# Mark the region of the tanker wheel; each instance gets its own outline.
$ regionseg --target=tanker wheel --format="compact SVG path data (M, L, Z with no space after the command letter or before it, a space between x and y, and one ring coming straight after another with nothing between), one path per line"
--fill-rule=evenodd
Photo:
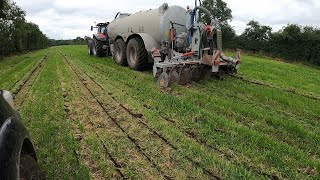
M116 40L116 41L114 45L114 50L113 57L116 63L123 66L126 65L127 65L126 56L126 46L125 42L121 39L120 39Z
M200 81L201 77L201 73L200 72L199 67L195 67L191 70L192 80L192 81L196 82Z
M134 70L142 70L145 68L146 68L148 61L148 54L145 48L143 40L140 38L134 38L130 40L127 45L127 59L129 67Z
M191 72L189 68L188 67L184 67L180 70L179 75L179 84L184 85L188 85L186 84L190 83L191 76Z
M93 53L94 49L93 51L94 47L94 44L92 40L89 40L88 43L88 54L90 55L94 55L94 51Z
M165 88L169 86L170 81L169 76L166 72L162 72L159 76L157 80L157 83L160 87Z
M218 75L219 80L224 80L225 78L226 72L223 70L219 70Z
M99 57L104 57L106 56L106 52L103 48L103 42L96 39L94 41L96 42L94 43L95 45L96 56Z
M178 84L179 82L179 75L177 71L176 70L172 70L170 74L170 83L174 83Z
M202 66L200 69L200 74L201 78L206 79L207 79L211 78L212 72L211 74L211 69L207 66Z

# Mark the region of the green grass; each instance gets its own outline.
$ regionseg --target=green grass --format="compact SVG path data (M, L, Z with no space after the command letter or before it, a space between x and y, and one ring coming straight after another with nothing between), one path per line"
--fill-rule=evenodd
M53 51L45 65L43 70L33 84L29 97L26 101L25 104L21 110L21 114L23 118L23 122L29 130L35 144L40 166L42 166L46 174L48 179L69 179L72 177L76 179L88 178L88 172L84 166L78 164L74 151L79 148L76 143L70 130L70 123L66 119L66 115L64 111L61 89L57 73L58 62L57 60L58 56Z
M14 87L17 83L17 82L22 80L26 75L39 61L43 59L44 55L48 53L48 50L40 50L40 51L20 56L16 56L8 58L4 58L6 59L0 61L0 82L1 88L13 91L15 90Z
M119 169L126 178L163 178L163 174L177 178L196 177L202 179L209 178L204 169L223 179L268 179L274 177L282 179L318 179L320 172L320 120L320 101L305 96L320 97L320 69L297 64L292 64L244 55L239 75L250 81L259 82L259 85L230 76L223 81L209 79L186 86L173 85L170 89L162 89L157 86L150 71L138 72L116 65L111 58L98 58L87 55L86 46L63 46L32 53L29 60L19 56L2 61L0 76L8 79L0 78L0 87L11 88L19 81L27 76L29 72L46 53L50 52L49 58L32 85L24 104L21 110L23 121L29 130L36 146L40 164L45 171L49 179L63 179L114 178L119 177L114 164L106 153L103 144L116 161L121 165ZM119 103L129 108L131 112L141 113L146 124L168 141L171 145L167 144L135 118L119 107ZM100 107L98 101L115 118L124 131L120 130ZM128 137L129 135L142 148L143 154ZM146 156L156 165L160 172L150 163ZM82 140L75 140L80 133ZM65 61L59 52L66 55Z
M320 87L319 89L320 81L320 72L318 68L314 68L310 67L300 64L290 64L285 62L279 61L274 61L270 59L249 56L243 55L243 65L240 74L250 79L257 80L257 81L278 86L282 88L290 90L317 96L320 97Z

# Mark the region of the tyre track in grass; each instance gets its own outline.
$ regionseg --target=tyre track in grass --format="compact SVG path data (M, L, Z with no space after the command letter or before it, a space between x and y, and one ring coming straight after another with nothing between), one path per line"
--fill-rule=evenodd
M245 101L248 104L259 107L263 107L265 109L271 109L276 112L280 114L282 114L288 117L293 117L298 120L300 120L296 123L300 123L305 121L308 117L304 115L306 113L300 113L293 111L293 110L289 112L284 110L284 108L282 107L276 108L271 104L267 104L264 102L262 102L254 100L252 96L244 96L246 97L234 97L237 98L237 99ZM202 91L208 93L213 93L207 88L211 88L199 83L194 83L197 89L198 88ZM302 125L307 128L309 127L307 126L317 126L317 124L308 124L311 122L306 122L306 124ZM312 118L316 119L317 117L315 116ZM233 96L230 98L228 99L234 98Z
M167 122L171 123L174 126L180 129L181 132L188 138L193 140L199 144L200 145L204 146L206 149L211 150L216 152L226 159L227 161L238 164L242 166L247 170L255 173L259 175L267 177L271 179L278 179L282 176L279 177L279 172L277 173L270 173L263 170L265 169L258 168L253 166L249 164L245 161L238 160L237 154L231 154L221 150L218 147L210 145L197 138L197 134L193 132L190 132L182 128L175 125L175 121L170 119L170 118L164 116L160 117ZM89 64L86 63L86 64L99 71L105 74L104 70L100 69L100 67ZM133 116L142 116L144 115L135 113L131 112ZM124 84L129 87L133 88L133 86L124 82L121 82ZM216 133L217 132L224 131L219 129L215 129ZM150 107L144 105L144 109L145 108L150 110ZM167 141L164 137L163 140ZM106 94L110 95L110 92ZM196 162L194 161L194 163L198 163ZM93 77L88 76L91 78Z
M109 92L103 87L92 77L82 70L84 74L88 77L105 92L111 98L118 103L119 106L128 113L134 118L138 120L140 124L141 124L160 139L169 146L173 149L179 151L178 147L174 146L171 142L164 137L158 132L152 128L146 123L146 119L144 119L144 115L140 113L136 113L129 109L119 102L116 98L111 95L113 94ZM184 157L189 161L195 166L202 169L204 173L215 179L222 179L222 178L206 169L201 163L194 161L192 158L188 157ZM211 150L215 150L224 156L228 158L229 162L230 161L232 157L217 148L208 146L204 146ZM275 178L277 176L261 172L247 167L246 169L254 172L261 175ZM185 136L191 139L193 139L200 144L205 145L203 143L199 143L201 141L196 140L195 137L191 137L187 132L184 132ZM168 118L161 117L165 120L171 123L176 123ZM144 106L146 109L150 109L148 107Z
M147 121L144 117L144 115L140 113L136 113L131 110L127 107L121 103L113 96L111 92L109 92L103 87L93 78L85 72L83 71L84 74L88 77L105 92L106 92L109 97L115 101L118 105L120 107L126 112L132 116L135 119L139 121L139 123L151 132L157 137L162 140L165 144L169 146L176 151L179 151L179 148L175 146L167 139L154 129L152 128L146 123ZM216 179L223 179L217 175L216 174L211 172L205 168L204 168L202 164L193 160L193 159L189 157L185 157L186 159L192 163L195 167L200 168L202 169L204 173L205 173L210 177Z
M49 57L49 59L45 64L39 75L35 80L25 104L21 109L21 115L24 119L24 123L29 130L34 141L37 152L39 163L45 169L48 179L68 179L68 177L72 177L77 180L80 176L87 180L88 175L87 172L83 166L78 166L76 156L75 158L73 150L75 146L73 138L70 133L70 123L64 120L66 117L63 110L63 100L57 74L57 65L56 56L53 52Z
M281 178L282 175L279 175L283 173L279 173L279 171L276 172L278 173L274 173L273 174L274 170L270 169L270 172L265 171L265 169L264 168L256 167L254 171L252 172L261 172L258 174L267 175L269 177L277 178L277 177ZM92 65L89 63L84 63L90 66L95 69L99 70L101 72L108 73L106 72L102 69L103 68L97 65L96 66ZM247 160L244 160L244 165L247 164L246 166L250 168L251 167L253 166L248 162L248 163L246 162ZM132 87L132 85L128 84L125 83L127 82L121 82L124 84L128 86L128 87ZM233 155L234 159L240 159L236 157L238 156L237 155ZM223 129L222 131L218 129L217 128L217 132L223 132ZM317 160L317 157L314 156L313 159L316 160ZM293 148L298 148L295 146L293 146ZM248 158L244 157L244 159L246 159ZM169 118L164 118L167 119ZM189 135L190 137L190 132ZM283 142L286 143L288 142ZM170 121L172 121L171 119ZM248 161L249 160L250 160L249 158Z
M172 150L170 151L179 152L178 148L168 141L168 140L155 130L150 127L146 122L146 119L144 119L143 115L139 113L135 113L115 99L112 95L113 94L109 92L84 71L81 73L84 73L87 77L91 79L92 82L99 86L102 91L106 92L107 95L114 101L113 103L117 104L118 107L122 109L122 114L126 113L132 116L133 120L132 124L137 123L133 121L139 120L138 121L138 123L141 124L140 130L144 128L145 128L149 131L148 135L153 137L155 137L145 141L151 142L152 141L156 141L156 139L158 139L162 141L162 142L160 147L165 146L169 146ZM192 158L188 157L183 157L191 163L195 168L199 168L211 179L223 179L217 175L216 176L217 173L210 172L210 171L205 168L204 168L202 164L193 160ZM144 144L143 143L139 138L135 139L131 137L132 141L136 141L137 142L137 146L141 146ZM126 127L123 128L126 129L130 129L130 125ZM125 126L126 126L126 124L122 124L120 123L124 121L120 121L119 124ZM151 154L150 156L150 160L151 162L153 156ZM148 151L146 150L145 150L142 148L144 151Z
M66 84L68 83L61 73L60 71L60 74L61 78L60 83L62 90L64 101L64 109L68 119L71 121L74 138L80 145L81 151L83 151L84 160L90 171L91 175L94 179L106 179L106 177L101 176L97 171L97 167L98 165L96 164L91 156L90 152L86 149L84 140L83 139L85 135L81 131L76 124L77 124L76 119L77 119L75 113L72 113L71 107L72 102L70 102L69 97L68 99L69 94L66 89ZM114 164L116 168L116 177L123 179L124 179L124 175L122 173L119 169L120 167L117 161L114 159L97 134L97 136L101 143L99 145L104 148L105 154L106 152L106 157L110 159ZM78 164L80 164L81 159L81 154L80 154L75 150L74 149L74 153L77 159ZM91 124L90 128L93 128L94 123L90 121L89 123Z
M35 72L42 64L45 59L47 59L49 53L45 55L39 62L35 64L33 68L21 79L16 81L12 86L11 88L10 88L15 99L16 94L18 94L21 90L22 86L28 81Z
M38 53L40 54L44 53L44 50L40 50L37 52L30 52L26 54L13 56L11 57L5 58L4 61L0 61L0 77L7 73L11 72L15 72L17 71L16 68L17 68L22 65L22 66L26 66L28 63L37 57ZM41 54L40 58L42 56ZM28 60L29 62L27 62Z
M2 87L0 88L3 88L12 92L14 92L18 90L19 88L19 82L21 83L29 74L40 62L43 59L41 58L40 58L36 60L35 59L31 60L28 62L22 64L13 71L10 71L0 76L0 83ZM43 55L39 56L42 57L42 56Z
M16 104L18 110L22 107L28 95L32 85L33 85L33 83L37 78L44 66L48 59L50 52L48 52L39 62L22 80L23 81L18 81L17 84L19 84L18 89L13 92L14 100ZM14 86L16 86L15 84Z
M240 98L235 97L230 94L231 97L226 97L227 101L221 102L221 106L213 107L208 107L208 104L215 104L213 103L217 101L215 99L220 98L213 94L202 84L196 84L196 88L199 88L199 91L204 92L201 96L206 97L208 102L211 103L205 104L200 101L195 100L194 103L199 104L199 106L213 111L218 115L224 117L227 119L233 118L235 122L239 124L243 124L249 127L255 127L250 123L254 123L256 119L262 118L260 126L266 134L270 134L279 141L286 143L292 147L299 149L305 152L314 157L318 157L319 153L318 149L312 144L316 144L316 139L319 139L318 132L320 132L316 122L314 125L305 122L307 117L303 117L299 115L295 114L288 114L277 109L273 112L274 110L268 105L264 104L260 104L250 99L245 100L247 103L240 107L232 109L229 109L229 111L237 112L240 116L235 113L226 113L222 107L231 107L230 102L236 101L236 99L244 100ZM250 106L252 110L255 106L257 111L261 114L265 114L263 117L246 115L246 113L241 108L245 109ZM299 130L307 137L303 138L295 133ZM178 87L180 89L181 95L178 96L184 96L188 91L182 90ZM199 95L201 93L189 91L189 95ZM212 97L203 95L207 93L211 93ZM271 118L273 124L268 123ZM224 92L222 91L217 91L218 94ZM300 142L305 141L308 145ZM258 127L253 128L258 130ZM278 129L283 128L280 130Z
M126 112L131 115L134 119L139 121L140 124L151 132L157 137L162 140L162 141L173 149L177 151L179 151L179 148L175 146L168 140L155 130L148 125L146 119L144 119L144 115L140 113L136 113L131 110L127 107L119 102L116 98L111 95L113 94L109 92L97 82L90 76L85 72L82 72L88 77L105 92L107 92L107 95L117 103L117 105L123 109ZM213 178L218 179L223 179L217 175L216 175L205 168L201 164L201 163L195 161L189 157L186 157L186 159L192 163L195 167L200 168L208 175Z
M243 76L237 75L230 75L230 76L245 82L250 83L255 85L268 87L276 89L290 93L294 94L307 98L318 101L320 101L320 97L318 96L308 94L304 93L297 92L295 89L289 89L283 88L273 84L269 84L253 80L247 78Z
M77 104L74 106L79 106L78 102L74 102L75 100L71 103L68 97L70 93L74 93L73 91L68 93L66 89L67 83L73 83L75 82L67 82L66 78L61 74L61 78L60 82L62 89L64 101L64 106L67 117L72 123L72 128L75 140L79 143L82 153L79 154L78 152L74 151L79 163L82 154L84 160L90 171L91 176L95 179L107 179L107 177L103 177L99 171L97 163L93 156L90 152L90 148L86 147L85 137L89 135L85 133L87 132L82 132L77 125L76 119L80 119L83 117L77 117L77 112L72 112L72 103ZM124 175L120 170L121 167L115 158L111 154L103 142L97 132L96 135L98 143L101 149L103 149L106 158L109 159L115 168L115 175L116 176L112 178L122 179L126 179ZM88 119L87 120L89 125L87 125L83 128L88 132L96 131L94 129L95 123ZM64 67L66 65L65 60L63 60ZM73 84L71 88L75 88L75 85ZM85 124L87 122L77 122ZM61 58L65 59L63 56ZM114 174L112 172L110 173L114 175ZM72 76L71 74L68 75Z
M86 80L82 78L78 71L76 69L68 60L62 53L60 53L63 58L64 58L65 62L69 67L72 72L76 75L79 81L86 90L90 95L99 106L99 107L103 112L120 131L121 129L121 131L129 141L130 142L134 145L135 149L141 154L144 159L150 163L150 167L154 168L159 172L162 177L166 179L170 179L167 175L166 176L157 165L152 161L151 160L142 149L135 139L125 133L126 131L121 127L117 121L103 105L97 98L94 94L92 90L88 87ZM104 150L106 155L109 156L110 160L113 162L115 167L120 170L123 166L127 166L122 162L119 162L115 156L111 154L111 152L107 146L104 142L101 136L96 132L95 134ZM122 178L128 178L124 173L120 171ZM91 122L91 126L93 126L96 124L93 122ZM102 129L102 125L99 124L98 126ZM97 131L97 128L96 130L92 129L91 132L93 131ZM147 167L142 167L140 168L144 168L148 169ZM105 128L107 127L109 126L105 126Z
M154 168L156 168L159 173L166 179L171 179L169 176L165 175L165 174L159 167L156 163L152 161L150 157L148 156L137 142L136 139L127 134L123 127L120 126L116 118L114 118L111 114L105 107L102 102L98 100L94 93L87 85L85 81L85 80L80 77L79 72L76 71L74 66L70 63L65 55L60 52L63 57L65 58L66 62L77 76L79 80L83 85L90 93L91 95L103 110L109 119L111 119L114 124L120 129L135 146L138 151L145 157ZM102 139L98 139L101 141L102 141ZM116 163L115 166L117 166Z
M23 60L15 62L15 63L7 65L8 66L2 67L1 68L0 76L1 76L6 73L12 70L18 66L19 65L23 63L29 59L29 57L24 58Z
M116 167L117 172L120 174L121 178L122 178L126 179L125 178L124 174L120 171L121 166L117 161L112 155L106 145L103 141L102 139L97 132L95 133L98 139L99 139L102 146L104 150L107 157L113 162L115 167Z

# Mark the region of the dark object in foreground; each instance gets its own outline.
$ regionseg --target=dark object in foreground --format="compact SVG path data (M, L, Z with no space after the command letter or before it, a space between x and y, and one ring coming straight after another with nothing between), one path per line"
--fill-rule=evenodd
M37 163L37 159L34 147L30 138L30 136L27 130L22 123L19 113L15 110L13 106L12 95L7 91L0 90L0 155L0 180L13 179L24 179L22 180L31 179L45 179L45 175L41 172Z

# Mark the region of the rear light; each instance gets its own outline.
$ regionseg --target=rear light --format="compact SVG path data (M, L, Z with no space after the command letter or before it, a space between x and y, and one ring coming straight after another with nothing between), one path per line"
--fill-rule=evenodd
M9 105L13 108L14 108L13 98L12 94L8 91L3 90L5 91L3 91L3 96L6 101L6 103L7 101Z
M220 65L220 61L215 61L214 64L215 66L219 66Z

